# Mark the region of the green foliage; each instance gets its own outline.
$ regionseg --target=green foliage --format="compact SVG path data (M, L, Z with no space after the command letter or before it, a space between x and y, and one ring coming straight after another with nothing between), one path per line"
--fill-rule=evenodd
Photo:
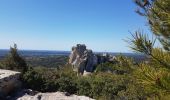
M135 51L136 52L143 53L147 55L151 55L152 51L152 49L154 45L156 39L149 40L149 37L148 36L143 34L142 32L138 31L136 31L134 35L132 34L131 33L132 37L132 38L126 41L129 43L131 49Z
M118 63L117 65L123 69L129 72L133 71L134 67L134 62L132 58L125 57L125 56L120 55L116 57L116 59Z
M65 92L69 92L67 93L73 94L77 92L77 81L76 83L77 76L75 72L73 72L72 67L69 65L65 65L67 66L62 66L64 67L59 70L60 78L59 77L58 82L60 87L59 90Z
M115 62L111 63L108 62L100 64L97 66L95 72L107 72L111 73L120 74L131 73L129 72L133 71L134 67L134 61L130 58L120 55L115 58Z
M156 67L164 67L170 69L170 63L169 65L170 59L170 53L169 52L165 52L163 49L159 48L154 48L152 54L152 56L153 60L152 58L150 62L152 66L153 65Z
M28 70L23 76L23 79L26 86L29 86L27 87L38 91L47 92L45 91L51 92L55 91L59 89L59 85L57 81L55 81L53 80L59 79L59 75L55 69L49 69L41 67L36 67L36 68Z
M25 61L18 53L17 45L15 44L14 43L14 47L10 47L10 52L9 53L3 61L3 65L5 69L14 70L18 71L23 72L23 73L27 71L28 67Z
M58 81L60 87L59 90L63 92L67 92L71 94L73 94L77 92L77 84L73 78L71 77L60 77L60 79Z
M155 41L150 40L147 36L140 32L135 32L135 35L132 35L132 39L130 39L129 44L130 42L131 49L137 52L145 54L150 58L149 63L143 63L139 64L138 68L135 69L132 75L135 80L137 81L133 84L136 84L136 87L140 87L143 88L141 96L142 97L146 99L150 99L155 100L160 99L164 100L168 99L168 98L170 94L170 73L169 75L170 69L170 63L169 65L170 59L170 53L169 55L170 47L170 19L170 1L168 0L135 0L136 4L144 11L142 12L138 10L137 12L142 15L146 17L147 17L150 27L152 31L158 38L162 44L164 48L154 48L154 45L153 47ZM122 92L121 95L125 95L128 93L126 92Z
M170 62L170 57L169 52L167 52L160 48L153 48L153 46L147 45L142 45L145 44L149 44L147 43L153 44L148 38L145 38L145 35L138 35L142 37L131 37L134 38L130 41L135 41L132 49L137 51L138 52L146 54L150 58L149 63L145 64L145 63L140 64L136 70L135 71L134 77L138 80L136 81L138 85L143 87L144 88L144 92L143 95L147 97L146 98L160 98L168 96L169 94L170 86L169 88L170 80L169 73L170 69L169 60ZM137 41L142 41L139 43L137 43ZM134 33L137 34L142 34L140 33ZM146 43L142 43L142 42L146 42ZM143 41L144 40L146 41Z
M138 9L137 12L141 15L145 15L143 16L147 17L148 23L149 24L151 29L153 33L154 34L159 37L160 42L161 42L164 47L164 49L169 51L170 49L170 33L169 35L170 31L170 1L168 0L135 0L137 5L142 9Z
M80 95L85 95L90 97L94 96L93 95L92 92L93 94L91 84L91 80L90 79L92 78L86 77L79 77L77 81L77 86L78 90L77 94Z
M145 94L146 94L150 97L156 97L161 98L162 96L166 96L170 94L170 77L169 70L168 70L164 68L154 68L154 66L146 64L142 64L141 63L140 68L137 69L134 75L135 75L136 78L138 83L143 86Z
M96 75L95 73L94 79L92 81L92 90L94 98L98 99L103 98L108 99L106 100L110 100L114 99L114 95L115 97L118 93L120 91L125 89L125 87L123 83L122 76L116 75L114 75L110 73L97 73Z
M76 93L77 89L75 80L76 74L73 72L70 73L69 67L68 67L58 70L54 68L50 69L41 67L35 67L35 68L28 70L23 76L23 80L25 84L27 87L38 91L47 92L52 92L60 90L61 91L68 92L72 94L72 93ZM68 68L67 70L65 69Z

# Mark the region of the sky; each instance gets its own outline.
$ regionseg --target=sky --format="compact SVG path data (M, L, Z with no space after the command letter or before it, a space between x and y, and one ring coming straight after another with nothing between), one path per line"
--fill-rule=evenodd
M136 30L144 30L144 32L148 32L149 28L147 25L145 18L142 17L135 13L136 6L133 2L133 0L0 0L0 49L7 49L15 43L17 44L19 49L32 50L71 50L71 47L77 44L85 44L88 49L92 49L93 51L108 52L132 52L128 47L128 43L123 40L130 37L130 32L134 32Z

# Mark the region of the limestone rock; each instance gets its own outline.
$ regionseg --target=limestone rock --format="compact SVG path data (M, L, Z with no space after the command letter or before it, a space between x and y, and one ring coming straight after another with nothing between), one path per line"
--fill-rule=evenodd
M93 72L97 64L103 63L109 61L113 61L114 59L114 57L106 53L102 55L103 54L97 54L93 53L93 51L86 48L87 47L83 44L78 44L74 47L72 47L72 51L70 55L69 62L73 67L73 70L79 72L77 73L83 74L84 72L88 73L91 72L89 73Z
M78 72L82 74L85 72L83 71L89 72L93 72L95 65L97 65L98 61L97 56L91 51L93 50L89 50L85 48L87 47L83 44L84 45L79 44L78 43L76 47L72 47L72 51L70 56L69 63L73 65L73 70Z
M21 87L21 81L19 81L20 73L21 72L17 72L8 70L0 69L0 99L4 97L9 93L20 87Z
M84 96L79 96L75 95L65 96L67 95L63 92L54 92L52 93L37 93L37 94L33 96L28 94L23 95L20 97L16 98L16 100L95 100L88 97Z

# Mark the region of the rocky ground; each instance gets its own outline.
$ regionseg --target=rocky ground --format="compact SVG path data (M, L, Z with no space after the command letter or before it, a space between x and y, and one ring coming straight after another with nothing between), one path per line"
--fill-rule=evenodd
M92 99L88 97L84 96L70 95L66 93L62 92L58 92L46 93L38 93L38 92L27 89L25 90L20 91L14 95L16 96L14 97L10 97L7 99L12 100L95 100L93 99Z

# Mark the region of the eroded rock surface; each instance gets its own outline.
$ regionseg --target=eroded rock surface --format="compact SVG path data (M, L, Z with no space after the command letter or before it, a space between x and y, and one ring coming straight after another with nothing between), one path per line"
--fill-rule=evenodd
M53 93L37 93L36 95L32 95L26 94L18 98L15 99L18 100L95 100L88 97L84 96L80 96L74 95L66 96L64 92L55 92Z
M96 61L98 60L96 55L94 54L93 54L92 50L90 50L86 49L86 46L85 45L77 44L77 45L76 47L72 47L72 51L70 56L69 63L73 65L74 72L75 71L76 71L82 74L85 72L83 71L89 72L93 72L94 66L97 65L98 62Z
M17 72L9 70L0 69L0 99L4 97L9 93L13 91L21 86L21 82L19 80L20 72Z
M70 55L69 62L73 67L73 70L78 72L79 73L83 74L84 72L88 73L86 72L93 72L97 64L103 63L104 62L113 60L113 56L107 55L108 54L102 55L96 55L95 52L94 54L92 50L87 49L85 45L83 44L78 44L74 47L72 47L72 51Z

